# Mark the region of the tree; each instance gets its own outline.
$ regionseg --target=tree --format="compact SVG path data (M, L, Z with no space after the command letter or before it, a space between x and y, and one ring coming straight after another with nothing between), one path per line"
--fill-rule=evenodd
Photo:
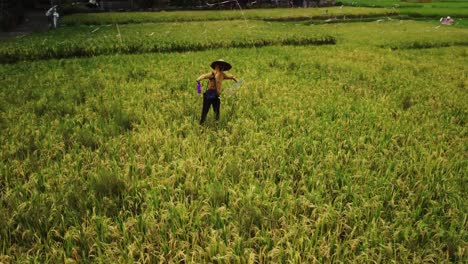
M138 0L137 5L141 8L151 8L155 6L156 6L156 5L158 1L156 0Z

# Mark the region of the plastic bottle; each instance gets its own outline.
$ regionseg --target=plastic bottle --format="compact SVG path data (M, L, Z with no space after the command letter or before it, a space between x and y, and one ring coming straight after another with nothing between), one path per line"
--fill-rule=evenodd
M197 93L200 94L201 94L201 84L199 83L197 83Z

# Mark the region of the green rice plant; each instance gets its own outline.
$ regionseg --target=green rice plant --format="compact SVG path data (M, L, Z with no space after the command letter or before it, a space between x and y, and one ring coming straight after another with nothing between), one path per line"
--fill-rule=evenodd
M314 45L335 44L335 39L325 33L306 32L293 25L283 25L279 27L275 27L268 23L262 22L251 22L247 25L242 21L230 21L218 26L216 22L166 23L120 26L118 31L114 26L106 27L90 27L84 26L77 28L63 28L55 33L51 32L39 34L5 43L0 50L1 58L0 62L9 63L24 60L97 56L97 55L118 53L131 54L149 52L181 52L205 50L213 48L229 48L260 47L274 45ZM143 73L132 72L129 77L137 80L145 77ZM189 34L189 32L199 32L196 34ZM216 26L216 30L211 29Z
M182 22L205 21L236 20L257 20L292 21L316 19L326 19L334 17L368 17L397 15L398 11L392 10L365 8L358 8L346 7L342 8L336 7L330 7L326 8L292 9L279 8L277 9L256 9L223 11L185 11L163 12L114 13L100 13L76 14L69 16L65 16L62 22L66 25L95 25L118 24L152 23L161 22Z
M121 26L120 31L121 35L116 36L117 30L113 27L78 27L81 33L77 34L77 30L65 28L57 34L53 33L39 34L6 43L0 49L2 56L1 62L5 63L26 60L93 56L112 53L121 53L128 54L151 52L183 52L204 50L214 48L238 48L261 47L273 45L311 45L334 44L338 43L356 45L358 41L375 44L379 46L393 48L430 47L460 45L466 45L465 37L466 33L462 30L445 27L438 27L437 24L419 23L411 21L378 20L374 23L348 24L299 24L260 22L250 22L247 27L243 21L232 21L223 23L216 32L210 32L211 38L205 38L216 22L205 22L131 25ZM148 73L144 72L130 72L127 77L138 80L146 77ZM192 31L198 34L187 34ZM71 109L65 109L64 114ZM116 44L119 39L123 42Z
M355 6L379 8L392 8L392 10L398 10L399 13L403 15L407 15L414 18L421 17L426 17L439 18L443 16L451 16L455 18L464 18L468 17L468 4L464 1L454 0L456 1L428 1L430 2L417 1L384 0L375 1L363 0L344 0L343 3L349 6Z
M429 17L438 18L443 17L450 16L456 19L464 18L468 18L468 11L466 11L468 8L468 3L463 6L455 7L447 7L449 8L443 7L421 8L406 8L400 13L413 17Z

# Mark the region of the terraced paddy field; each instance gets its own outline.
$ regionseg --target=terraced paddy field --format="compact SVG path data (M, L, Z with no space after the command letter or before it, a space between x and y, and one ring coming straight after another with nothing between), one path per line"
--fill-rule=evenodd
M282 8L270 9L254 9L226 11L190 11L164 12L142 12L137 15L134 13L116 13L94 14L76 14L65 18L63 22L68 25L97 25L110 23L117 24L159 22L182 22L205 21L216 21L239 20L247 19L251 20L272 21L301 21L320 18L325 19L332 17L341 17L356 18L373 17L397 15L399 11L382 8L354 7L330 7L328 8L317 8L295 9L294 10Z
M164 22L65 26L57 30L0 43L0 225L0 263L104 262L277 263L326 263L335 262L462 263L467 261L467 119L468 105L467 80L468 30L425 22L390 18L380 21L325 24L306 21L282 22L253 19L222 21ZM221 119L217 124L211 112L205 126L199 126L202 98L195 90L195 78L210 71L209 63L222 57L234 66L230 72L244 81L237 91L230 83L224 83L221 99Z
M395 0L343 0L343 4L347 6L364 7L369 7L386 8L395 12L398 12L403 15L407 15L411 17L439 18L443 16L450 16L458 19L460 22L468 18L468 2L464 0L409 0L405 1Z

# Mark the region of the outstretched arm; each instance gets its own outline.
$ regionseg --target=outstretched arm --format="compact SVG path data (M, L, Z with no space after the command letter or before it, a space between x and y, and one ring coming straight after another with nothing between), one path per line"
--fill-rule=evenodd
M225 73L225 77L223 78L233 80L237 82L239 81L237 78L232 75L228 74Z
M204 79L209 79L212 75L212 73L206 73L208 74L204 74L200 76L195 80L198 82L199 82Z

